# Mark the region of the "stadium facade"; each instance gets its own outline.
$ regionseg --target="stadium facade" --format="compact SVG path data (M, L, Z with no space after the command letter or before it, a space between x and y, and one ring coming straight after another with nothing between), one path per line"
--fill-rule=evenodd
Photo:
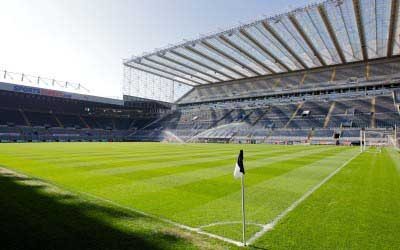
M308 6L293 11L201 37L136 57L124 60L124 101L22 87L5 83L1 84L0 135L1 141L69 141L82 140L212 142L268 143L360 144L360 130L372 131L370 141L376 143L388 143L389 138L398 138L395 128L400 124L399 106L400 100L400 41L399 0L334 0Z

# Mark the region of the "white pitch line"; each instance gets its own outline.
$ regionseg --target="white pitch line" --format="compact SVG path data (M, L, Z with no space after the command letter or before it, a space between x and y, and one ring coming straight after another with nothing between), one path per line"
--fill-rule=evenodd
M204 231L200 228L191 227L183 224L178 223L174 221L161 217L146 213L142 211L137 210L133 208L124 206L113 201L108 199L104 198L88 193L80 191L74 191L77 193L96 199L109 203L113 205L142 215L151 218L170 224L182 229L192 232L195 232L199 234L205 235L209 237L213 238L229 243L239 246L243 246L243 243L238 241L233 240L222 236L210 233Z
M353 160L361 154L361 152L359 152L351 158L338 168L325 178L318 184L312 188L308 191L306 193L293 203L285 210L274 219L274 220L267 224L263 225L263 229L255 234L247 241L249 245L253 243L262 236L266 233L274 228L281 219L282 219L289 213L310 196L317 190L334 176Z
M208 227L216 226L221 225L237 224L241 224L243 222L241 221L221 221L223 222L218 222L212 223L198 227L201 229ZM246 222L246 225L253 225L261 227L265 226L264 225L257 223L250 222Z
M29 176L23 173L4 167L0 165L0 170L3 169L9 172L13 172L22 176L31 178L47 184L58 188L61 190L66 190L72 193L78 194L108 203L112 205L141 215L150 218L154 219L173 225L177 227L188 231L193 232L226 242L232 244L239 246L243 246L243 243L235 240L214 234L203 231L201 228L197 228L178 223L174 221L144 212L130 207L124 206L111 200L91 194L86 192L74 190L63 186L58 185L50 181L42 179L37 177Z

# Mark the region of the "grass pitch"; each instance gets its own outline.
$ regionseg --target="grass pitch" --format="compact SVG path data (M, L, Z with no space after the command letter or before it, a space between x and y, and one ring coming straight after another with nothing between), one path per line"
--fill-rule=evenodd
M239 149L244 149L246 173L246 208L248 225L247 238L253 240L253 247L272 249L392 249L400 245L400 158L398 153L390 149L379 150L371 149L359 156L359 148L345 147L202 144L119 143L45 143L41 144L0 144L0 165L31 177L36 177L72 194L83 207L98 203L117 211L108 213L99 212L86 216L103 225L95 229L96 234L105 234L105 224L113 237L104 237L110 241L98 240L98 245L110 249L124 248L119 239L134 235L138 241L121 241L136 248L211 248L233 248L234 245L183 230L164 221L169 221L234 241L241 241L241 214L240 181L233 179L233 169ZM273 229L257 237L253 236L273 221L301 198L306 198L279 221ZM63 210L57 218L60 223L64 220L74 220L73 211ZM43 219L55 220L44 207ZM124 214L123 219L111 217L110 213ZM0 191L1 195L15 202L9 194ZM36 202L25 195L23 201L31 200L30 205ZM79 222L63 230L79 227ZM154 216L148 218L135 210ZM117 229L124 232L122 236L116 233ZM76 231L76 239L83 232ZM338 173L328 180L331 175L340 169ZM92 226L92 222L87 226L88 232ZM309 191L320 185L314 192Z

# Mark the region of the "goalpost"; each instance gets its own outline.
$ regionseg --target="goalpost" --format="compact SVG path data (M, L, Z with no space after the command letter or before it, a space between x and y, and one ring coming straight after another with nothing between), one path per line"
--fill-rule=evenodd
M394 133L392 138L391 139L391 143L393 147L399 151L400 151L400 138L398 138L398 129L396 124L394 128Z
M397 148L398 150L397 128L393 129L395 130L371 130L365 129L360 131L360 150L361 152L365 151L368 147L390 147Z

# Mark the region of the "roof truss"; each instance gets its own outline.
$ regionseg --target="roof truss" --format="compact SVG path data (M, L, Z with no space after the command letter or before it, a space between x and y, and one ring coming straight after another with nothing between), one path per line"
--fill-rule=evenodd
M189 41L137 57L125 60L124 65L144 72L192 86L236 80L245 78L313 68L317 67L372 59L371 54L375 57L392 56L397 45L399 0L378 1L374 0L328 0L324 2L297 9L291 12L260 20L224 31ZM371 14L366 10L365 5L371 6L370 10ZM373 7L367 1L373 1Z

